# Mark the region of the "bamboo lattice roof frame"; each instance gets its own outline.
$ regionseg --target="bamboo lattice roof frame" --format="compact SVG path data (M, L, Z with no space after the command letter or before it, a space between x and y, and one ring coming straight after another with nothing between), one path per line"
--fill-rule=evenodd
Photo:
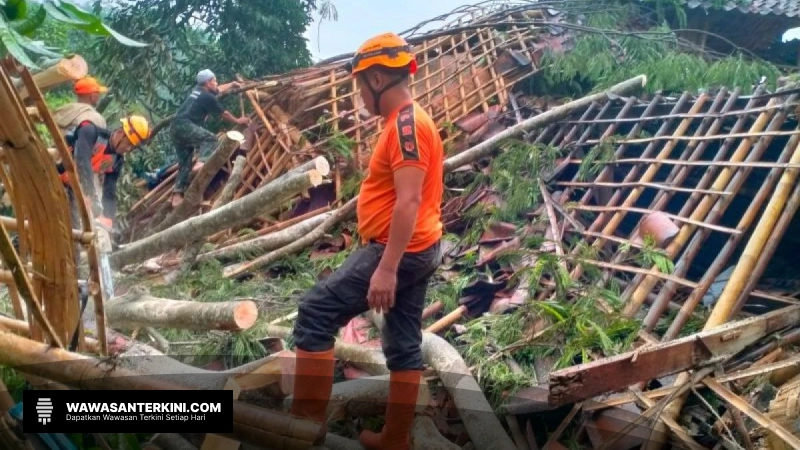
M512 4L490 7L480 5L459 8L446 17L452 19L438 31L416 35L417 29L408 31L420 67L410 86L418 102L430 110L435 121L444 128L476 111L488 111L492 104L505 104L514 85L532 76L540 70L539 62L546 51L563 52L572 45L572 35L564 29L551 26L531 26L532 19L558 24L563 15L540 5ZM352 170L365 170L370 151L381 129L380 121L363 111L354 80L344 68L348 58L342 57L313 67L264 78L246 93L256 127L255 133L248 136L247 159L240 187L234 198L239 198L276 178L292 167L314 156L329 153L333 132L343 133L355 142L352 160L340 159L335 164L337 181L342 177L341 166L349 165ZM127 220L132 229L149 220L168 199L176 174L170 176L129 210ZM451 131L445 142L451 142L459 136Z

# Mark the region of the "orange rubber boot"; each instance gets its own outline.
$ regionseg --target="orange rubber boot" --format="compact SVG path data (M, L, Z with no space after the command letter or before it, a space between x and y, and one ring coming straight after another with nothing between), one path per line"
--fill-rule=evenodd
M307 352L297 348L295 360L296 364L292 404L290 414L299 418L313 420L322 424L319 437L324 441L324 437L327 432L327 419L326 412L332 390L335 361L333 348L327 351L319 352Z
M359 440L366 450L409 450L410 431L413 423L421 379L422 371L418 370L396 371L390 373L390 386L388 402L385 417L385 423L381 433L376 433L366 430L361 433Z

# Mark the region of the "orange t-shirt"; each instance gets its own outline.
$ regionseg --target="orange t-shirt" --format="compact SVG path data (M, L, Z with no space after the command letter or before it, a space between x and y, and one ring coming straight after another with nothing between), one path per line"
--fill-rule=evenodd
M417 103L413 102L394 111L387 119L370 160L367 176L361 186L357 208L359 232L363 242L374 240L384 244L388 242L391 221L396 200L396 194L394 186L394 170L408 166L417 167L425 171L425 175L422 187L422 199L418 210L415 228L405 252L421 252L442 237L441 206L444 185L443 174L444 150L437 126L431 118Z

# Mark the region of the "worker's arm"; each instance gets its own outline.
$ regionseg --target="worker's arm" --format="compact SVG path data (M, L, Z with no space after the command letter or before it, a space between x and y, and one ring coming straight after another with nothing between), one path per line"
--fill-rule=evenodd
M241 87L241 83L235 81L224 84L218 86L218 92L221 94L226 92L232 89Z
M99 135L98 130L93 124L86 124L78 130L74 147L74 160L80 183L81 189L88 207L90 207L95 216L100 214L99 207L96 201L97 197L95 189L91 160L93 154L93 150Z
M102 199L103 215L110 223L115 219L117 208L117 184L120 173L120 169L114 168L116 169L112 172L105 174L103 185L103 195Z
M378 270L384 270L392 273L396 273L403 255L414 233L418 210L422 199L422 188L425 172L417 167L407 166L398 169L394 174L394 182L397 199L394 208L390 226L389 238L381 260L378 266Z
M234 116L229 111L225 110L222 114L223 119L231 123L236 124L246 125L249 124L249 118L247 117L242 117L238 118Z
M368 294L368 303L371 309L375 309L379 312L386 312L394 306L399 264L415 230L417 215L423 196L422 186L429 164L429 151L425 139L421 139L412 121L408 135L396 137L397 143L390 153L392 155L390 163L394 172L394 184L396 200L390 225L388 240L381 259L372 277ZM398 123L398 130L408 129L409 123L402 124Z

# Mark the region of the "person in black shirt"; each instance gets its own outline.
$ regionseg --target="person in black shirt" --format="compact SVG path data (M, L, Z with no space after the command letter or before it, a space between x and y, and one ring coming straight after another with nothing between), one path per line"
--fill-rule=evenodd
M209 114L220 116L228 122L245 125L249 123L249 118L245 117L236 118L219 103L217 95L226 91L241 86L236 82L218 85L216 77L210 70L206 69L199 72L196 78L196 85L179 109L174 118L170 127L171 136L175 146L179 167L173 191L172 206L176 207L182 201L184 191L188 187L195 147L198 147L198 157L201 162L206 160L217 146L217 136L203 127L204 122Z

